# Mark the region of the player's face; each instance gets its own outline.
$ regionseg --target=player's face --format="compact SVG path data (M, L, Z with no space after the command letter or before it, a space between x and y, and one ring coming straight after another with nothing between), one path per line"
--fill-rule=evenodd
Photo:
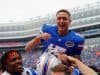
M6 68L9 72L13 73L14 71L15 73L18 72L19 73L23 71L22 64L22 59L20 55L16 52L14 53L9 54L8 58L6 62L8 62L6 66L8 68Z
M67 75L63 72L52 72L51 75Z
M56 16L57 17L56 21L57 21L58 28L58 32L60 35L64 35L68 32L68 28L71 22L71 18L70 17L67 13L63 12L59 12Z

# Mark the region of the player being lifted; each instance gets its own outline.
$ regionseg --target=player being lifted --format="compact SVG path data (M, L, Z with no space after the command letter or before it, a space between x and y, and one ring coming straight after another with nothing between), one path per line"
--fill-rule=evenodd
M43 32L37 36L27 43L25 49L26 51L33 50L31 49L38 45L42 43L44 46L43 52L48 50L48 48L54 48L60 52L62 52L68 55L76 57L80 59L80 55L84 44L84 37L77 33L71 30L69 30L69 27L71 24L72 19L71 21L71 16L69 12L70 11L67 11L66 9L63 9L59 10L56 14L56 23L57 23L56 25L52 25L44 24L41 31Z

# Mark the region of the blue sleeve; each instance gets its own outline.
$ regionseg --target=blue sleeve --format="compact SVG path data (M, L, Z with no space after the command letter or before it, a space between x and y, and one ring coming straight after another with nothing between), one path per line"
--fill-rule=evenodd
M82 73L78 70L80 69L74 68L71 75L82 75Z
M30 69L30 70L32 74L33 75L37 75L36 71L32 69Z
M85 39L83 38L79 38L81 39L78 39L75 46L75 50L73 51L75 51L75 55L80 55L82 50L83 50L84 47L84 43Z
M45 32L49 33L52 26L48 24L43 24L41 31L44 32Z

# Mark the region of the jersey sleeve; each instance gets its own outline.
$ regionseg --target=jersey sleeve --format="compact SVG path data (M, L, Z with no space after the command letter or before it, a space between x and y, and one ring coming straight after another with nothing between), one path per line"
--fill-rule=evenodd
M49 24L43 24L41 29L40 32L42 33L46 32L49 33L52 26Z
M74 49L75 53L73 54L77 55L81 55L81 51L83 50L84 46L85 38L83 37L79 38L78 37L75 47L75 51Z

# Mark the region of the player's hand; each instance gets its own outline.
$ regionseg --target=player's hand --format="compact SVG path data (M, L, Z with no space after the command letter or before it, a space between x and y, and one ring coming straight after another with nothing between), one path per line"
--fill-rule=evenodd
M38 37L44 40L47 40L52 36L48 33L43 33L38 36Z

